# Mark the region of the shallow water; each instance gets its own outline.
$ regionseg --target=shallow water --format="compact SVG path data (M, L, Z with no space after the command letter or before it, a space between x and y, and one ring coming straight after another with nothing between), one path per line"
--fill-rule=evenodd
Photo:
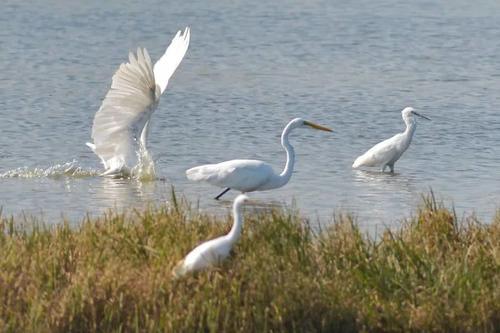
M95 216L108 208L141 207L169 200L171 186L204 209L225 213L235 193L228 194L222 203L210 199L220 190L205 184L189 183L184 176L185 169L199 164L237 158L256 158L265 160L282 169L286 157L278 141L282 128L291 118L299 116L333 128L335 133L296 130L291 138L297 153L296 171L286 188L251 196L263 202L292 204L292 200L307 215L328 223L335 210L354 212L365 226L393 225L416 209L420 196L431 188L449 204L454 204L459 215L475 212L486 221L491 220L500 204L500 123L498 113L500 106L500 1L413 2L402 4L395 1L219 1L215 2L115 1L4 0L0 14L0 175L0 202L4 214L41 214L49 222L60 221L61 215L78 222L87 212ZM98 159L84 144L89 140L92 120L119 64L127 59L127 51L143 45L156 60L177 30L189 24L193 28L189 52L173 78L154 116L150 137L150 152L158 159L156 169L160 180L149 182L104 179L96 176L100 168ZM420 121L411 147L396 165L396 175L351 170L352 161L372 145L404 129L399 110L408 105L432 118L431 122ZM77 173L64 173L68 166L80 168Z

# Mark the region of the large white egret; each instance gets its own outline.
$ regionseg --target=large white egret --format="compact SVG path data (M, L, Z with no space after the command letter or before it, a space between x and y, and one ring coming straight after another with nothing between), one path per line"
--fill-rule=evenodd
M136 56L133 52L129 52L129 62L121 64L113 76L111 86L94 118L92 130L93 143L86 143L100 158L106 170L100 175L113 177L136 176L154 176L154 163L146 148L150 119L158 104L161 95L165 90L169 80L179 65L187 51L190 39L190 30L187 26L183 32L178 31L163 55L153 66L149 55L146 49L138 48Z
M247 201L248 197L245 195L241 194L235 198L233 205L233 216L234 220L233 225L228 234L203 243L194 248L186 257L177 264L173 270L172 275L174 278L178 278L189 273L199 271L212 266L218 265L229 256L231 250L234 244L239 238L241 234L243 221L242 210L243 203Z
M287 124L282 133L281 138L281 143L286 152L287 156L286 164L284 170L279 174L274 171L271 165L259 160L241 160L239 159L227 161L216 164L210 164L194 167L186 171L187 179L195 181L205 181L213 185L225 188L227 188L214 199L218 199L230 189L234 189L243 192L262 191L282 187L290 180L293 171L295 158L295 153L293 147L289 142L288 136L294 128L305 127L331 132L333 130L299 118L295 118Z
M429 118L416 112L412 107L407 107L401 111L403 119L406 125L405 131L397 134L392 137L377 144L355 160L352 166L353 168L357 168L365 166L370 167L378 166L382 168L383 173L388 166L390 168L390 172L394 173L394 164L408 148L410 144L417 125L416 116L429 120Z

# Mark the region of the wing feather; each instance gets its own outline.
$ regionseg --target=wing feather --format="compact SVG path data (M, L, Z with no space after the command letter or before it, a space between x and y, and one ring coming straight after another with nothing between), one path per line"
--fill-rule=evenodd
M190 29L186 28L183 34L179 31L175 36L164 54L154 66L146 49L138 48L136 53L129 52L128 62L121 64L113 76L111 86L94 118L92 130L92 138L94 142L89 145L92 149L101 159L106 169L119 168L126 166L131 167L133 163L137 162L137 153L141 144L145 150L147 132L147 125L170 78L182 60L188 48L190 36Z
M392 159L393 159L396 153L397 143L398 137L399 139L399 134L396 135L377 144L356 159L353 164L353 168L356 168L364 166L370 167L377 166L382 166L387 163Z
M113 160L113 164L117 167L121 164L128 164L130 159L135 159L136 155L138 140L145 124L149 119L157 104L160 94L156 87L150 58L146 50L138 48L136 56L133 52L129 52L129 62L121 64L119 68L113 76L111 87L107 93L94 119L92 131L92 137L95 147L94 151L102 160L106 168L110 168L109 161Z
M227 187L246 192L256 190L270 179L274 174L272 167L267 163L257 160L232 160L214 164L208 164L192 168L186 171L186 175L189 180L196 181L203 181L216 186L223 187Z
M169 80L182 60L188 48L190 40L190 28L186 27L183 33L179 30L173 39L163 55L155 64L153 69L156 82L160 88L161 94L165 91Z

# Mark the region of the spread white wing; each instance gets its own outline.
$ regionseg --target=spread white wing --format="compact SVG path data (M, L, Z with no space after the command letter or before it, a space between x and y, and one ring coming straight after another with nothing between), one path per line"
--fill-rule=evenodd
M125 167L133 167L137 162L139 148L146 149L147 132L149 120L157 105L160 97L173 73L185 55L189 41L189 28L185 29L183 36L178 32L164 54L153 69L152 62L146 49L138 49L136 56L130 51L129 62L121 64L119 68L113 76L111 86L94 118L92 133L93 144L86 143L101 159L106 170L105 174L119 172Z
M119 68L113 77L111 86L94 118L92 133L93 145L89 145L101 159L106 169L118 169L129 163L130 159L135 158L140 136L145 125L155 108L160 95L155 83L151 60L146 50L137 49L137 57L130 51L129 62L121 64Z
M154 76L157 84L160 88L161 93L163 93L167 86L169 80L182 60L188 48L190 40L190 31L189 27L186 27L182 35L180 30L177 33L161 58L154 64Z

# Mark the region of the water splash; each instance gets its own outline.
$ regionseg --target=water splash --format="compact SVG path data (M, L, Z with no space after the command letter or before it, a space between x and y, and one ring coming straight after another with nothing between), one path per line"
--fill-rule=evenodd
M90 169L85 169L78 165L77 161L73 159L73 161L55 165L44 168L37 168L21 167L0 173L0 179L5 178L20 178L24 179L37 178L52 178L56 179L64 177L68 177L81 178L97 176L100 172L98 170Z
M102 175L109 178L122 179L131 179L145 182L157 180L156 179L155 165L154 160L147 150L141 148L136 152L137 160L136 165L131 168L126 165L123 165L118 168L113 168L111 172L104 172Z
M36 178L47 178L58 179L66 177L79 178L93 177L102 175L103 170L81 167L76 160L54 165L44 168L38 167L20 167L0 173L0 179L13 178L27 179ZM145 149L137 152L138 160L137 165L130 169L124 169L119 173L110 176L112 178L134 179L141 181L151 181L156 180L155 164L153 159L149 153Z
M151 181L156 179L155 165L154 160L147 150L141 147L137 153L138 161L137 165L133 169L132 167L131 173L134 179L145 181Z

